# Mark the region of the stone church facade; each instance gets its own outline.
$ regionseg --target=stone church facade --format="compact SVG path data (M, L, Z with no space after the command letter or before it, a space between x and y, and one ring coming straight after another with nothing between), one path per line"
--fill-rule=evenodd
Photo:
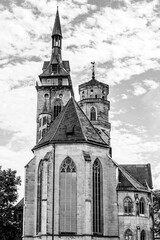
M75 100L72 83L70 75L70 70L69 61L62 60L62 34L58 8L52 34L52 52L50 61L45 61L43 67L42 72L39 76L40 80L36 85L38 99L37 104L37 138L35 147L33 149L34 157L25 167L26 174L25 181L24 213L23 226L23 240L41 240L68 240L72 239L83 240L95 239L118 240L152 240L152 201L151 197L152 181L150 165L119 165L112 160L112 156L110 142L110 135L111 125L109 122L109 115L110 103L107 98L109 91L109 86L95 79L94 66L93 62L92 77L90 81L84 83L79 86L80 100L78 104Z

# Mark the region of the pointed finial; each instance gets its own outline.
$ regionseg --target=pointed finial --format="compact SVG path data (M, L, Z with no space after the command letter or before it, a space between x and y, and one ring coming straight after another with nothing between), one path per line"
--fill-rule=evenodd
M91 62L92 66L92 79L95 79L95 68L94 70L95 66L95 62Z
M61 26L59 14L58 7L58 5L57 6L57 10L55 20L53 29L52 36L56 35L60 35L62 38ZM58 0L57 3L58 4Z
M57 9L58 7L58 0L57 1Z

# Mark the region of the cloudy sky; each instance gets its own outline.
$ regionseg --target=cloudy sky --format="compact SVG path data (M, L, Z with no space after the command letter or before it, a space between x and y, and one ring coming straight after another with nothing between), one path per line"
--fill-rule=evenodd
M113 150L113 159L119 163L151 163L154 183L154 188L160 188L160 4L159 0L67 0L59 2L59 10L63 34L63 60L70 60L71 74L77 101L79 100L78 91L78 85L91 79L91 61L96 61L96 79L110 85L109 99L111 103L110 120L112 127L111 142ZM36 95L35 84L41 71L44 60L50 59L51 49L51 34L54 22L57 4L55 0L0 0L0 100L0 164L4 169L9 167L16 170L23 180L20 194L22 198L24 189L24 167L33 156L31 149L35 144L36 116Z

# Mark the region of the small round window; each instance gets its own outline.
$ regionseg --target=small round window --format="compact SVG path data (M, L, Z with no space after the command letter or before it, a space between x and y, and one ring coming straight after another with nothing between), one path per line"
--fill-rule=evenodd
M46 93L44 96L46 99L49 98L49 94Z

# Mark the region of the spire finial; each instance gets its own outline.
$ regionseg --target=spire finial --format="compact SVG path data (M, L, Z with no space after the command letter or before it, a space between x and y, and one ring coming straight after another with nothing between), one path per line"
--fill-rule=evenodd
M59 4L58 6L58 0L57 1L57 10L58 8Z
M92 66L92 78L94 81L95 77L95 62L91 62Z

